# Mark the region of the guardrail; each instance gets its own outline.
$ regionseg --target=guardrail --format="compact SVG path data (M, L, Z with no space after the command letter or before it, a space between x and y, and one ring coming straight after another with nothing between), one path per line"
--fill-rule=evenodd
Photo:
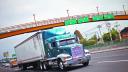
M120 41L116 41L110 42L112 41L106 42L103 44L97 44L89 46L87 46L84 48L91 49L103 49L114 48L119 47L128 46L128 39L124 39Z
M92 16L94 16L98 14L98 13L92 13L88 14L76 15L73 16L65 17L63 17L57 18L45 20L37 21L36 25L35 22L31 22L18 25L8 27L2 28L0 28L0 34L1 34L14 31L22 29L30 28L39 26L52 24L64 22L66 20L70 18L77 18L87 16L90 18L92 18ZM104 12L100 12L99 14L101 15L104 14L113 14L114 16L117 15L128 15L128 11L127 9L126 13L123 11L118 11Z

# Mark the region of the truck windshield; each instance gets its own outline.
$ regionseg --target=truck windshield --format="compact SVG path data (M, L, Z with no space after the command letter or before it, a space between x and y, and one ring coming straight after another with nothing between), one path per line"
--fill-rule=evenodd
M69 39L62 40L59 42L59 46L62 46L72 44L76 42L75 38L73 38Z

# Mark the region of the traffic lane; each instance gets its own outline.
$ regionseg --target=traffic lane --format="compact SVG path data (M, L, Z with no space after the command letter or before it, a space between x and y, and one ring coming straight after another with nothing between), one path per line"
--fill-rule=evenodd
M104 57L108 56L106 57L110 56L114 55L112 56L124 54L128 54L127 51L128 53L128 48L126 48L124 49L117 50L111 51L101 52L92 54L93 59L94 58L101 57L99 58Z
M15 70L9 67L1 66L0 67L0 72L14 72Z
M0 72L14 72L20 69L18 67L12 68L9 67L11 66L5 66L1 64L3 63L0 63Z
M89 66L85 67L81 67L77 69L70 70L70 72L128 72L128 49L124 49L120 50L113 51L98 53L92 54L92 58L90 62Z
M85 67L81 67L78 69L71 70L70 72L128 72L128 62L104 62L100 63L97 63L92 65L90 64L89 66Z
M128 48L124 49L118 50L103 52L91 54L91 62L96 63L97 61L110 60L119 60L123 59L128 60Z

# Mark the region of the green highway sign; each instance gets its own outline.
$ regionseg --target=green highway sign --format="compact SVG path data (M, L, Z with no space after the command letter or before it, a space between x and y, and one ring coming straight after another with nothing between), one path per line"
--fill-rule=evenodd
M105 14L104 17L104 19L114 19L114 15L112 14Z
M78 19L73 18L68 20L65 20L64 22L65 26L70 25L79 24L87 22L89 22L89 17L87 16L83 17L82 17Z
M64 21L65 26L70 25L79 24L89 22L89 17L87 16L83 17L77 18L79 19L74 18L67 20ZM105 20L114 19L114 15L112 14L104 14L102 15L96 15L92 17L92 21L100 21Z
M104 20L103 15L96 15L92 17L92 19L93 21L97 21Z
M78 19L78 24L85 23L85 22L89 22L89 17L87 16L83 18L82 17Z
M65 26L70 25L77 24L77 19L73 18L73 19L66 20L64 21L65 25Z

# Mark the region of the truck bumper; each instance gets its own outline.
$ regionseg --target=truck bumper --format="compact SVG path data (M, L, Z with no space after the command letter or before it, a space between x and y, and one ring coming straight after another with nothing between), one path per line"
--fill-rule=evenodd
M78 59L74 59L68 60L65 62L64 63L65 66L69 66L77 64L81 64L87 62L91 60L91 56L89 55L85 55L87 56L76 58Z

